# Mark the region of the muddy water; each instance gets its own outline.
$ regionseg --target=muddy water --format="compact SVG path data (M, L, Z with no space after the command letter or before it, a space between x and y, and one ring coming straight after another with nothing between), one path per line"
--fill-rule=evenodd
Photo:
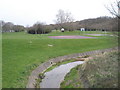
M45 73L45 77L40 84L40 88L59 88L60 87L60 83L64 80L65 75L74 67L83 63L85 62L83 61L76 61L74 62L73 62L61 65L48 72Z

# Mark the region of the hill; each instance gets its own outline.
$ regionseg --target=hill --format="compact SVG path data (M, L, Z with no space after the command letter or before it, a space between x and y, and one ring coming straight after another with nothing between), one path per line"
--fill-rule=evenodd
M99 17L97 18L87 19L75 22L82 28L83 26L83 28L90 29L98 29L111 30L113 31L114 29L114 31L119 29L117 29L118 25L117 21L118 23L117 18L105 17Z

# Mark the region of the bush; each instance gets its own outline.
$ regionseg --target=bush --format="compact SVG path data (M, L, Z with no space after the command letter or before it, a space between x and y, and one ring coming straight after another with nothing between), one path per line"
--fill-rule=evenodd
M37 23L32 26L33 27L28 28L28 33L33 34L46 34L51 32L52 30L52 28L48 25L44 25L40 23Z

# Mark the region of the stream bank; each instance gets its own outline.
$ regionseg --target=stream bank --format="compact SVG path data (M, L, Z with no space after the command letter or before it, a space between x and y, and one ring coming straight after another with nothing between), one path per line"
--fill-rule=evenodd
M119 81L119 77L118 76L120 75L118 63L120 58L118 58L118 57L120 53L116 52L107 52L107 53L95 56L94 58L93 56L93 59L87 61L83 64L79 65L71 70L65 77L63 83L62 81L60 89L61 88L118 88L119 84L118 79Z
M64 79L64 78L68 72L70 72L71 69L76 66L84 63L84 61L74 61L76 62L66 63L68 64L63 64L55 68L50 71L47 72L43 75L45 75L44 80L43 78L40 84L40 88L60 88L60 84Z

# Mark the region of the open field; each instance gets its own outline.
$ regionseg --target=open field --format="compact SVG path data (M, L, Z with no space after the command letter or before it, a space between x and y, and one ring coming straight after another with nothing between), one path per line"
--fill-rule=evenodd
M28 77L29 76L31 71L37 67L37 66L46 61L50 59L55 57L60 56L76 53L78 53L95 50L100 49L110 48L116 46L117 46L117 38L113 36L112 37L108 36L96 36L100 38L88 39L52 39L47 37L49 36L68 35L83 35L83 34L83 32L73 31L74 32L67 32L63 33L59 32L53 32L49 34L41 35L36 35L28 34L23 32L13 33L3 33L2 40L2 63L3 63L2 67L3 72L2 76L3 80L2 82L3 84L3 88L20 88L25 87L27 83ZM84 32L86 35L87 34L98 33L96 32ZM98 32L99 34L100 33L102 32ZM53 46L48 46L51 45Z

